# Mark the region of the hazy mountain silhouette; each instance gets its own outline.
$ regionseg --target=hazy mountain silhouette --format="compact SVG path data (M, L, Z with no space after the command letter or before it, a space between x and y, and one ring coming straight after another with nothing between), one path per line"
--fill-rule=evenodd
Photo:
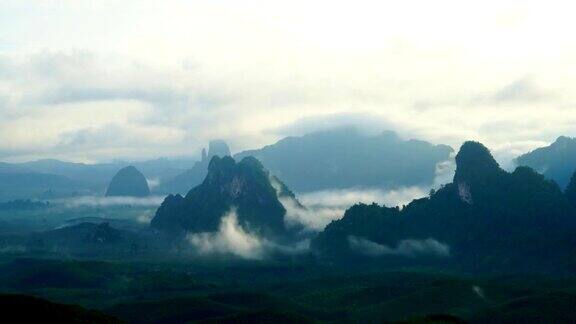
M0 171L0 201L5 201L18 199L43 198L46 192L52 192L54 198L65 197L80 194L88 190L85 184L79 181L73 180L64 176L50 174L31 172L20 169L16 171L12 170L8 172L4 172Z
M553 143L548 146L539 148L515 158L515 164L522 166L528 166L543 174L548 178L557 182L561 188L565 188L568 184L572 175L576 169L576 138L572 138L564 136L560 136Z
M213 140L209 142L208 153L206 149L202 149L202 155L201 160L196 162L192 168L184 172L179 174L172 179L160 185L158 189L159 192L185 194L192 188L202 183L208 172L208 167L211 160L214 156L224 157L232 155L228 146L224 141L218 140Z
M453 150L447 145L433 145L427 142L415 140L402 140L394 132L386 132L373 136L364 135L354 128L339 128L331 130L313 133L298 137L285 138L274 144L255 150L244 151L235 155L237 160L247 156L255 156L272 173L282 179L293 190L297 192L337 188L364 187L379 187L390 188L404 186L431 184L434 179L437 164L448 159Z
M106 196L121 196L144 197L151 195L146 179L142 173L133 166L128 166L118 171L111 181L106 193Z

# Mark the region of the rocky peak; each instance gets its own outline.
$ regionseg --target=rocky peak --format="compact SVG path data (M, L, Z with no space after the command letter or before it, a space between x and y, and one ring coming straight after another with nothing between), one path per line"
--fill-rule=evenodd
M474 203L474 192L483 191L481 188L489 184L494 177L503 172L487 148L479 142L467 141L461 147L456 157L456 170L454 180L460 200L465 203L470 205Z
M140 171L133 166L129 166L119 170L112 179L106 193L106 196L125 196L144 197L150 195L150 191L145 177Z
M231 153L229 147L226 142L225 142L221 140L213 140L209 142L208 153L208 158L210 159L214 156L218 156L222 157L227 156L231 156Z
M234 159L229 156L222 157L214 156L211 160L208 169L208 173L205 182L206 185L219 188L222 194L226 194L233 199L237 198L242 194L246 187L271 187L268 181L268 173L257 159L251 157L247 157L236 163Z
M218 229L222 217L231 210L236 210L239 224L244 227L275 235L284 235L290 231L286 229L284 222L285 209L279 200L278 195L271 182L271 176L258 160L252 157L247 157L238 162L229 156L222 157L214 156L210 161L208 168L208 173L203 183L189 191L185 198L178 196L168 197L158 210L151 224L155 228L165 231L179 232L183 231L191 233L202 232L212 232Z
M488 174L492 174L501 170L498 164L486 147L479 142L467 141L461 147L455 159L457 168L454 178L455 182L464 181L471 182Z
M551 147L557 149L563 149L569 146L576 146L576 138L572 138L565 136L559 136L555 141L555 142L551 144Z

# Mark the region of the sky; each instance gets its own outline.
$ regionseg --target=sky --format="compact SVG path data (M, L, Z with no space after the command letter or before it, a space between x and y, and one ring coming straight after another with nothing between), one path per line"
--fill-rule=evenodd
M209 139L226 139L234 152L272 143L283 137L336 126L352 124L371 131L392 130L405 138L416 138L457 148L465 140L479 140L489 147L504 165L519 154L547 144L560 135L576 136L576 36L575 3L555 0L421 1L299 1L249 0L169 1L0 0L0 161L20 161L49 158L88 162L179 156L196 156Z

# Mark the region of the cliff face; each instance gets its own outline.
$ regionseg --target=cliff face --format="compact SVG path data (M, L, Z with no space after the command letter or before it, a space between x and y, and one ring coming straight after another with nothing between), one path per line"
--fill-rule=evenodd
M128 166L118 171L111 181L106 193L106 197L115 196L146 197L150 195L150 191L146 179L142 173L132 166Z

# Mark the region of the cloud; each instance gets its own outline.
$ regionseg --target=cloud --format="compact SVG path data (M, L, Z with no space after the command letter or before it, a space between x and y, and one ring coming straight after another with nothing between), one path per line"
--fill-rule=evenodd
M358 253L373 257L382 256L393 256L414 257L423 256L446 257L450 256L450 249L448 245L439 242L434 239L430 238L424 240L406 239L400 241L396 247L391 247L373 242L364 238L353 236L349 236L348 239L351 249Z
M108 197L86 196L79 197L58 199L57 199L52 202L56 204L61 204L67 208L88 207L98 207L121 206L126 206L156 207L160 206L164 199L164 196L152 196L143 198L131 197Z
M529 78L522 78L507 85L499 90L490 98L492 102L497 103L522 102L536 102L547 99L552 99L551 94L546 92L537 86L533 80Z
M358 203L376 203L390 207L403 207L413 200L427 196L431 188L419 187L404 187L392 190L385 190L374 188L356 188L325 190L300 194L296 200L290 197L280 195L281 185L275 177L269 177L270 183L276 191L278 199L286 210L285 222L288 227L296 225L303 225L306 230L315 232L321 231L331 222L342 218L347 208ZM448 160L438 164L436 171L436 178L433 186L438 187L443 184L451 182L455 168L454 160Z
M356 188L323 190L314 192L302 193L297 197L297 201L290 197L284 197L280 196L281 186L274 177L269 177L271 185L275 188L279 200L286 210L285 219L286 226L303 225L308 231L321 231L331 222L342 218L347 208L358 203L370 204L375 203L391 207L403 207L415 199L426 197L432 188L437 189L443 185L452 182L456 166L453 158L438 163L435 172L435 178L431 186L422 186L402 187L391 190L385 190L377 188Z
M246 3L174 0L160 3L156 1L89 2L81 0L42 4L25 0L0 3L0 41L0 155L15 160L51 157L83 161L94 161L182 155L197 152L211 138L224 138L238 150L270 144L286 134L296 135L319 128L355 124L369 130L378 128L394 130L405 137L417 138L458 147L464 140L479 140L495 151L495 156L507 159L506 150L521 153L554 139L560 134L576 136L574 56L576 46L568 32L575 24L570 16L575 4L559 0L524 3L516 1L450 1L424 3L414 0L398 2L367 1L264 2L250 0ZM117 143L100 134L117 126Z
M435 189L437 189L441 186L452 182L456 169L456 164L454 158L455 154L448 160L437 163L435 170L435 176L432 187Z
M298 199L304 207L303 209L297 202L290 198L284 197L278 197L286 210L285 221L287 226L302 225L309 231L321 231L331 222L342 218L347 208L358 203L376 203L390 207L406 205L414 199L425 197L429 191L419 187L411 187L394 190L368 189L345 189L325 190L301 194Z
M278 198L286 210L285 218L285 222L288 227L296 225L303 225L306 230L320 232L332 221L342 218L344 210L340 208L338 208L311 206L307 208L303 208L297 204L297 202L290 198Z
M142 212L140 215L137 216L136 221L143 224L150 224L155 215L155 210L150 210Z
M238 222L237 210L233 208L221 218L219 227L217 232L193 233L188 234L187 239L200 255L208 256L219 255L229 255L246 259L259 260L267 258L273 253L290 254L298 254L307 252L309 249L309 240L301 240L289 245L279 244L267 238L262 237L243 228Z
M273 130L271 132L278 135L287 136L295 136L315 132L328 130L336 128L344 128L351 127L367 135L372 135L379 134L385 130L395 129L399 132L398 126L387 121L384 117L375 115L370 113L352 113L325 114L303 118Z
M146 180L149 187L152 190L160 185L161 182L159 178L152 178L148 179L148 177Z
M214 233L197 233L188 235L188 239L193 246L198 250L198 253L206 255L217 254L230 254L248 259L262 259L265 255L266 246L270 244L265 240L243 229L238 223L236 211L233 209L221 218L221 222L218 231Z
M393 190L371 189L346 189L326 190L302 194L299 198L302 203L306 206L327 206L335 208L346 208L360 202L369 204L373 202L390 207L398 206L402 207L415 199L425 197L429 192L420 187L406 187Z
M303 206L295 199L290 196L281 196L282 186L274 176L270 176L269 179L271 186L275 189L278 199L285 209L284 222L287 227L291 227L301 225L308 231L320 231L333 220L339 219L343 216L344 210L340 208L334 208L327 206Z

